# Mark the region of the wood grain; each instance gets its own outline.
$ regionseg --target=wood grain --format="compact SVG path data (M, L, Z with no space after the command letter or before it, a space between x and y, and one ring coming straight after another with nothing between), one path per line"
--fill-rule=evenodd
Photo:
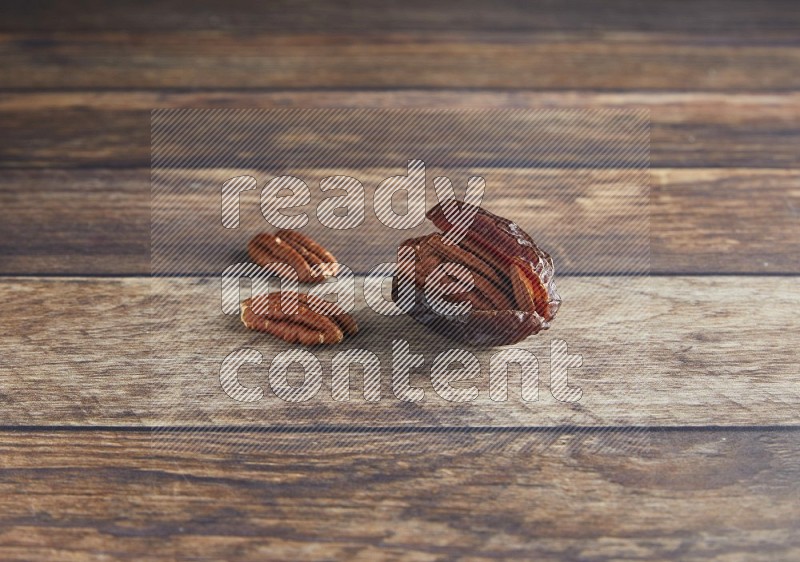
M141 274L150 273L150 170L135 170L7 170L3 176L4 187L0 192L0 274ZM650 174L650 266L654 273L799 273L800 225L797 213L800 208L800 173L790 170L750 169L653 169ZM539 170L490 170L486 200L489 209L517 220L544 242L557 257L558 272L609 271L607 260L630 246L630 238L615 255L615 243L634 222L609 216L597 185L609 185L614 172ZM360 235L358 245L351 245L351 239L333 231L320 232L313 210L322 195L312 181L313 205L308 206L314 236L323 241L354 270L363 272L389 258L402 233L391 239ZM569 222L569 232L563 233L565 224L555 212L537 203L535 186L559 186L566 206L570 200L583 220ZM359 170L354 176L363 179L368 189L397 171ZM248 228L268 227L261 217L252 218ZM216 202L203 206L194 203L195 211L207 214ZM496 174L512 179L516 187L511 191L505 179L495 183ZM192 181L209 182L204 173L193 173ZM530 190L520 181L521 173L530 178ZM590 249L605 248L606 254L594 256ZM243 212L257 208L257 197L252 207L243 206ZM309 172L309 177L320 177L320 170ZM612 259L613 269L625 271ZM564 240L571 245L567 253Z
M4 177L1 191L0 250L3 273L31 271L46 273L106 273L116 271L126 274L149 273L150 237L150 171L141 170L38 171L12 171Z
M170 31L133 31L21 32L0 34L0 53L6 66L4 89L41 88L273 88L488 88L516 89L773 91L797 89L800 77L785 69L800 66L800 48L795 31L735 33L693 35L685 32L592 32L588 31L526 32L443 31L433 34L375 29L358 35L339 32L298 33L289 31L237 33L181 29Z
M510 0L446 0L433 3L422 0L406 0L402 3L370 1L353 4L344 0L321 3L313 0L260 2L249 0L230 0L221 5L211 0L130 1L122 0L110 3L99 0L79 0L66 7L58 3L31 5L25 2L4 2L0 30L7 31L115 31L147 30L170 31L184 29L235 32L293 31L301 33L332 31L365 32L377 30L435 32L444 30L473 31L560 31L564 30L609 31L688 31L700 33L792 30L800 27L800 15L790 0L772 0L759 2L758 7L745 0L702 0L689 5L679 2L662 2L644 7L632 0L609 0L599 10L592 0L577 0L566 4L554 2L531 5Z
M302 560L497 560L582 560L787 561L800 557L800 471L800 435L795 431L662 431L650 433L643 449L626 452L626 434L561 432L545 436L533 433L467 432L332 435L243 432L209 453L205 446L219 439L212 434L197 435L190 450L154 449L148 432L0 432L0 556L5 560L170 560L179 559Z
M649 161L650 127L649 112L640 108L577 110L569 108L547 108L524 110L504 108L487 110L410 108L337 108L331 109L294 111L278 109L272 112L234 110L209 112L156 110L151 114L151 167L158 169L174 168L261 167L277 170L307 167L346 167L359 168L404 165L411 158L421 159L446 171L474 167L621 168L639 171L647 168Z
M0 142L0 167L150 167L150 113L153 108L186 108L395 107L584 109L649 109L651 123L651 165L655 167L800 167L800 158L796 149L800 141L800 97L797 93L775 94L664 93L528 92L400 91L285 91L177 93L159 92L91 92L0 93L0 124L5 132Z
M647 3L626 0L525 3L514 0L405 0L399 2L204 0L78 0L72 3L7 1L0 4L0 168L0 477L0 560L56 560L587 560L786 561L800 559L800 453L797 319L800 187L800 11L792 0L707 0ZM150 272L150 109L185 108L422 107L645 108L652 116L651 263L659 276L649 280L584 275L602 269L631 226L600 213L603 181L571 186L564 212L582 217L569 231L582 250L548 240L557 257L565 306L551 331L527 343L542 359L541 400L521 409L512 377L511 402L497 409L484 398L470 408L445 407L421 377L428 401L420 406L397 404L386 381L381 402L366 408L356 385L351 403L332 402L327 378L318 401L297 409L276 403L268 388L266 364L241 370L242 382L266 387L267 399L244 408L221 393L218 356L244 342L270 358L278 346L208 313L216 283L195 277L155 283L141 276ZM359 311L364 333L355 343L376 349L387 368L387 340L401 335L418 351L451 347L410 322L379 322ZM585 392L580 402L570 405L552 400L546 347L557 336L585 359L569 378ZM548 236L564 226L521 187L493 193L491 204ZM333 240L360 270L378 260L384 240L362 237L355 251ZM565 171L537 168L531 183L563 182ZM73 277L8 277L3 274L65 274ZM520 170L499 170L508 179Z
M644 167L595 170L578 169L555 170L442 167L431 166L426 169L426 208L432 208L438 200L432 184L434 176L443 175L450 177L458 193L462 193L470 176L484 177L486 184L483 206L500 215L514 220L552 254L561 272L568 274L641 274L649 272L650 260L649 172ZM161 274L205 274L221 271L235 260L242 261L249 239L259 232L276 230L261 213L259 188L239 196L240 228L233 231L222 227L219 188L229 178L251 174L263 187L276 173L245 169L155 170L151 173L153 189L152 221L152 271ZM279 168L304 180L312 193L310 204L301 207L310 219L303 232L324 245L344 264L356 272L365 274L378 264L397 260L397 246L404 240L433 232L436 228L421 215L419 226L402 230L386 227L375 213L375 191L380 183L393 176L407 173L406 162L399 166L382 168ZM364 186L364 220L359 226L347 230L328 228L319 219L317 209L326 196L318 187L323 179L335 175L357 178Z
M356 317L362 328L360 335L335 348L313 349L323 368L323 386L311 401L295 405L275 398L265 379L274 355L288 347L268 336L245 331L236 318L222 316L219 307L219 281L202 279L151 279L5 278L0 281L0 313L10 328L0 337L4 354L0 369L3 403L0 425L153 425L360 426L525 426L530 427L652 425L796 425L800 396L797 382L798 336L790 330L800 309L795 277L730 277L656 277L649 280L594 277L563 277L558 286L566 302L551 330L515 346L532 351L540 360L539 401L521 402L514 376L510 379L509 402L490 401L487 390L488 356L496 350L473 350L481 364L478 401L456 405L439 398L430 387L431 354L459 345L435 336L406 317L384 318L357 305ZM369 349L380 357L383 380L381 402L371 403L361 399L359 377L355 378L350 402L333 401L329 376L333 353L352 348ZM412 353L423 353L426 363L411 379L425 390L427 399L417 404L395 399L388 374L392 367L390 339L399 337L410 342ZM243 403L231 399L220 389L219 370L225 355L245 346L263 354L263 364L242 367L240 378L245 386L262 386L266 395L259 402ZM558 402L549 394L550 341L564 339L571 352L583 355L583 367L570 370L570 384L581 387L584 396L574 404ZM291 384L302 385L302 375L290 375Z

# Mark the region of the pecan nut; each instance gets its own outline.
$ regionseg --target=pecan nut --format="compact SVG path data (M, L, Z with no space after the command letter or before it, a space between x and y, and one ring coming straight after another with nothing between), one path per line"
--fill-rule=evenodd
M338 274L339 266L335 257L326 249L310 238L296 231L290 230L281 230L273 234L269 233L261 233L253 237L248 244L248 253L251 260L262 267L275 270L279 275L282 270L275 264L285 264L292 267L296 271L299 281L303 283L318 283Z
M268 333L289 343L297 343L305 345L332 344L341 342L345 337L355 335L358 331L358 326L353 318L336 304L302 293L290 293L290 298L296 298L297 309L292 312L284 311L282 305L287 293L275 292L246 299L241 304L241 319L246 328Z
M398 299L400 283L413 283L415 300L409 314L418 321L446 335L473 345L501 345L514 343L549 327L559 308L561 301L554 284L554 264L549 254L537 246L529 235L513 222L479 208L469 207L476 215L459 244L449 244L445 238L453 227L440 203L428 212L427 216L444 234L436 233L404 241L401 245L413 248L415 256L414 269L400 268L393 281L393 296ZM427 301L425 290L425 282L431 272L441 263L453 263L465 267L472 275L474 286L470 291L442 297L448 302L468 302L472 305L469 314L448 316L436 313ZM467 204L460 202L448 202L461 206L462 213Z

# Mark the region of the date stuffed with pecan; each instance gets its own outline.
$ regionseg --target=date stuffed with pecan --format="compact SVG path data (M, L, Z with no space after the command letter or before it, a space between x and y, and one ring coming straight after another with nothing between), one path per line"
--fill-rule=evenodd
M330 277L335 276L338 271L338 264L336 258L327 250L309 237L292 230L280 230L275 233L262 233L253 237L248 244L248 253L252 261L260 266L269 268L271 264L285 264L292 267L297 272L299 283L319 283Z
M415 257L414 269L400 267L393 281L393 298L398 302L401 283L412 283L414 288L414 302L409 314L418 321L443 334L473 345L489 346L515 343L548 327L555 316L561 302L554 283L554 266L552 258L535 244L531 237L511 221L465 203L452 201L445 203L476 214L457 244L448 243L448 233L454 228L463 228L452 224L441 203L430 210L426 216L443 232L407 240L400 245L413 249ZM467 314L446 315L436 312L426 298L425 285L429 275L440 265L448 263L464 266L472 275L474 286L468 291L442 297L447 302L469 302L471 308Z
M347 336L355 335L358 331L358 327L354 319L336 304L307 294L291 292L277 292L257 296L247 299L241 303L241 319L246 328L268 333L289 343L297 343L305 345L332 344L339 343ZM293 301L294 306L285 306L288 301Z

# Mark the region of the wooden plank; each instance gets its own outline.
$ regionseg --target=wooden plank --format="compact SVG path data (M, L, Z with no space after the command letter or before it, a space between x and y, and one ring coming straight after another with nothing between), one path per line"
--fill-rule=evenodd
M424 159L430 166L438 165L443 173L471 167L624 168L641 172L649 165L650 124L648 111L636 108L584 110L546 108L535 110L502 109L496 110L450 110L419 108L336 108L338 109L270 112L233 110L218 112L154 110L151 119L151 167L161 169L170 168L263 167L279 170L307 167L326 168L404 166L410 158Z
M219 281L207 279L151 279L5 278L0 284L0 312L8 327L0 337L3 406L0 425L156 425L359 426L525 426L529 427L651 425L797 425L800 388L797 383L798 335L790 329L800 311L795 277L656 277L649 280L594 277L561 277L558 287L566 303L551 329L516 346L534 353L540 361L539 401L522 402L513 376L507 402L493 402L487 396L488 357L497 350L473 350L481 365L478 400L463 404L448 403L432 391L429 374L434 354L459 345L432 334L406 317L382 317L364 308L357 288L357 317L362 329L359 335L335 348L313 349L323 368L323 384L312 400L300 404L280 401L267 385L267 371L276 353L288 347L268 336L245 331L236 318L222 316L219 306ZM371 350L379 356L383 376L381 402L365 402L355 381L349 403L332 399L329 374L333 353L352 348ZM395 398L390 380L392 339L406 339L413 353L423 353L425 364L412 379L427 392L424 402L408 403ZM243 346L260 351L263 364L242 367L242 385L263 387L264 399L248 403L236 402L221 390L219 372L224 357ZM550 393L551 341L566 340L570 352L583 355L583 366L569 370L570 385L580 386L584 396L576 403L557 402Z
M5 132L0 142L0 167L148 167L150 163L150 111L154 108L186 108L396 107L584 109L649 109L651 122L651 166L659 167L799 167L800 161L796 148L800 141L800 93L762 95L699 93L610 93L552 92L360 91L316 91L162 93L140 92L107 92L17 93L0 93L0 124Z
M150 273L150 170L133 170L7 170L3 176L4 187L0 194L0 274L143 274ZM650 270L657 273L799 273L800 236L796 210L800 209L800 172L792 170L749 169L651 169L650 230ZM557 257L558 271L583 273L621 268L614 257L615 243L632 224L630 215L623 222L606 215L607 206L582 204L567 226L555 210L539 206L533 188L529 191L514 170L491 170L488 174L486 206L495 212L513 218L535 233ZM313 210L322 197L317 185L311 181L312 203L309 207L313 235L327 243L353 270L364 272L390 255L403 233L388 237L361 236L356 247L341 233L320 230ZM528 170L532 186L562 186L564 202L601 202L591 180L579 181L592 171ZM397 172L360 170L356 174L370 191L380 180ZM257 209L257 195L244 193L243 213ZM509 192L511 181L494 182L497 173L514 180L514 190ZM608 185L609 177L594 173L601 185ZM256 228L264 220L256 216L247 228ZM607 254L593 255L589 250L603 247ZM198 172L195 181L208 182L208 177ZM212 205L195 209L207 214ZM320 177L320 171L313 171L309 177ZM209 239L207 243L231 243ZM428 232L427 226L414 232Z
M773 177L754 170L652 170L651 213L651 263L655 272L701 272L705 263L706 270L730 273L755 272L798 272L800 262L789 254L798 255L799 246L800 235L798 174L789 169ZM732 266L730 260L742 250L751 264Z
M800 76L785 69L800 65L800 51L796 31L735 33L637 32L605 32L600 35L591 31L528 32L441 31L434 34L414 31L383 32L379 29L356 35L344 32L295 33L291 31L236 33L182 29L174 31L135 31L21 32L0 34L0 53L5 63L4 89L115 88L496 88L511 89L642 90L785 91L799 88Z
M17 170L5 175L0 197L0 234L1 267L4 273L21 272L63 273L67 272L141 274L150 272L150 171L145 169L135 170L47 170Z
M4 31L103 31L209 29L239 33L259 31L329 32L333 31L363 32L371 30L404 31L554 31L565 30L610 31L693 31L701 33L727 31L736 32L797 29L800 25L800 16L791 0L762 1L756 6L744 0L701 0L689 6L682 2L664 1L645 8L632 0L616 0L605 2L600 6L590 0L537 4L535 8L509 0L483 0L427 2L423 0L406 0L402 3L360 2L357 7L343 0L320 3L313 0L260 2L249 0L230 0L222 6L210 0L131 1L125 0L110 3L99 0L80 0L68 8L56 3L32 6L24 2L4 3L0 28Z
M416 433L351 435L262 433L239 433L213 453L202 450L215 436L197 436L191 450L154 450L147 432L0 432L0 556L5 560L167 560L182 559L259 560L432 560L464 558L474 560L610 560L757 561L795 560L800 556L800 435L795 431L655 431L642 452L624 452L625 435L558 433L545 437L527 433Z
M649 175L646 165L637 169L569 170L493 169L478 167L448 169L431 165L426 171L426 208L432 207L438 199L432 184L434 176L443 175L450 177L458 193L463 193L469 176L483 177L487 185L483 205L494 212L514 220L552 254L562 273L571 274L647 273L650 264ZM221 224L219 187L227 180L240 175L253 175L262 187L274 174L248 169L179 170L153 171L154 198L153 211L152 268L155 273L204 275L223 271L231 262L232 256L244 259L243 251L255 233L275 229L262 215L259 190L248 191L239 197L240 229L226 230ZM397 167L375 168L354 168L344 167L307 169L288 167L279 169L303 179L313 193L310 204L301 207L310 219L303 232L322 243L343 263L356 272L365 274L377 264L397 260L397 245L403 240L432 232L436 228L421 216L419 226L403 230L388 227L379 220L375 211L375 192L379 184L390 177L407 173L406 161L401 160ZM336 230L324 225L318 218L317 207L327 195L319 189L320 181L335 174L356 178L364 185L364 220L360 226L346 230Z

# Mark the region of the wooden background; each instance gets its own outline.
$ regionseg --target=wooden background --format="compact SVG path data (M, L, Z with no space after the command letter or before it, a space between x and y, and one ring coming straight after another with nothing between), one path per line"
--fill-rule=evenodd
M0 9L0 318L0 560L292 559L779 560L800 560L800 392L797 276L800 271L800 12L795 2L545 2L395 2L357 6L346 2L86 2L7 2ZM558 424L514 428L433 430L417 422L400 427L243 431L232 436L188 435L184 449L153 449L153 372L144 353L149 282L150 109L157 107L345 107L637 107L651 111L651 285L652 315L643 319L659 336L652 346L659 368L595 374L600 382L618 386L620 426ZM642 429L633 413L644 412L649 423ZM563 279L566 285L588 282L578 275ZM212 452L199 446L219 441Z

